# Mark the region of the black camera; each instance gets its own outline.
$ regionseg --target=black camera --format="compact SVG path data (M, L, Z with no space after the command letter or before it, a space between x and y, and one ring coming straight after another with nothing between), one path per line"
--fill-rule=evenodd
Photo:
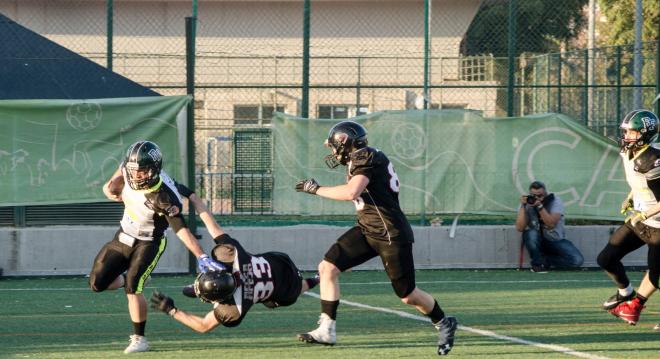
M526 198L526 203L530 205L534 204L535 203L537 199L536 195L532 194L528 194Z

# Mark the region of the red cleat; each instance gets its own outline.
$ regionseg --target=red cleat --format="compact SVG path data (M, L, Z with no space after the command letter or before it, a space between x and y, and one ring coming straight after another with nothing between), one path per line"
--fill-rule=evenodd
M621 319L631 325L636 325L639 319L641 313L644 308L644 305L640 303L638 298L631 299L633 300L620 303L619 305L609 310L611 314Z

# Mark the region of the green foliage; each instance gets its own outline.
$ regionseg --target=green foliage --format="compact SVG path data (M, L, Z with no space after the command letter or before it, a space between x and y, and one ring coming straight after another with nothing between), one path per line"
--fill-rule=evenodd
M582 10L589 0L564 0L558 1L536 0L517 0L516 56L522 53L538 53L557 52L561 42L574 38L586 23L585 15ZM461 51L462 55L474 55L491 54L497 57L507 56L508 50L508 35L509 1L495 0L485 0L472 22L463 41Z
M635 35L635 22L636 0L599 0L600 9L602 14L606 16L608 25L597 28L600 34L599 39L599 45L624 45L633 43ZM642 0L642 11L644 20L642 31L642 41L649 41L657 39L658 35L658 24L660 5L656 0Z

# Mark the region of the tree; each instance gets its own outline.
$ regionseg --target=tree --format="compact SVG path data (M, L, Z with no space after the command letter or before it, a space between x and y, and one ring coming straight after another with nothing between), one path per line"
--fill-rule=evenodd
M599 38L599 45L629 45L634 43L635 31L635 22L636 0L599 0L600 9L607 19L607 26L598 29L601 35ZM658 35L658 23L660 7L657 0L642 0L642 10L644 19L642 31L642 41L653 41L657 39Z
M517 7L516 56L522 53L546 53L559 51L561 43L575 37L586 24L586 15L583 9L589 0L558 0L554 1L542 0L517 0ZM485 0L468 29L461 45L461 54L466 55L476 55L491 54L496 57L503 57L508 55L508 22L509 0Z

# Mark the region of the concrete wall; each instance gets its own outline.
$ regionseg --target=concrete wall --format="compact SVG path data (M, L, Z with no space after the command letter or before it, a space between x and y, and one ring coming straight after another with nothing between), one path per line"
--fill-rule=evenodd
M4 275L60 275L85 274L89 272L96 254L103 244L112 238L117 227L74 226L57 226L40 228L0 228L0 267L4 269ZM416 242L413 249L417 269L443 268L517 268L520 243L520 234L511 226L466 226L456 228L454 237L450 238L450 227L414 227ZM288 253L302 270L314 270L327 249L347 228L316 225L301 225L282 227L243 227L225 228L228 233L239 240L246 249L254 253L276 250ZM594 259L606 243L613 226L574 226L567 228L567 235L582 252L585 258L585 267L598 267ZM156 273L186 272L188 267L188 253L174 234L168 231L168 247L157 268ZM642 247L623 260L625 265L646 266L646 247ZM373 259L355 269L383 269L379 259ZM212 241L204 229L201 243L207 252L212 248ZM526 267L530 263L525 256Z

